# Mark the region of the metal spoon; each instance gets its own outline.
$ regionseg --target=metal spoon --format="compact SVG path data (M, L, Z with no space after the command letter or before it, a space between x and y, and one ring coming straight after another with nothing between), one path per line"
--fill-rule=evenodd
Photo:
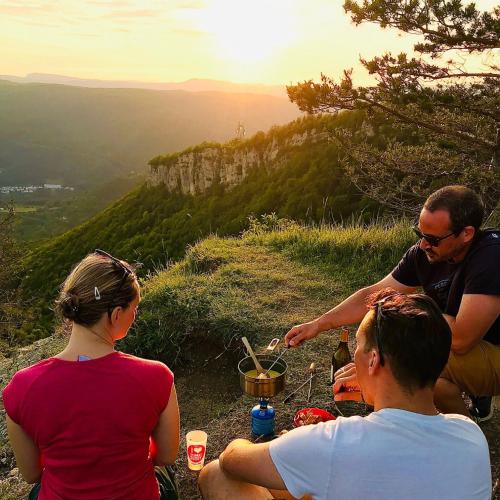
M283 402L286 403L303 387L311 381L317 374L317 372L313 372L315 373L311 373L310 377L304 382L296 389L285 398Z
M307 399L308 403L310 401L312 390L312 376L311 376L309 380L309 387ZM316 366L315 363L311 363L310 367L309 368L309 373L312 375L314 374L316 370Z
M264 373L265 371L258 360L248 341L246 337L242 337L242 341L251 357L254 362L257 372L259 375Z
M274 366L282 357L287 351L288 350L288 346L283 349L283 350L273 362L270 366L265 372L265 373L263 374L267 376L269 372Z

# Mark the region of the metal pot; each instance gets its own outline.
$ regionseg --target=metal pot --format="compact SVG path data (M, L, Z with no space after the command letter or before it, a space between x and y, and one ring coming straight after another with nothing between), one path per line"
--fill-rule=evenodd
M278 377L260 379L246 375L248 371L255 370L255 366L251 357L247 356L240 361L238 365L241 389L247 394L251 396L262 397L268 397L275 396L285 388L285 377L288 368L286 362L280 359L273 365L272 370L279 373ZM256 356L264 369L268 369L276 360L278 356L266 354L261 354Z

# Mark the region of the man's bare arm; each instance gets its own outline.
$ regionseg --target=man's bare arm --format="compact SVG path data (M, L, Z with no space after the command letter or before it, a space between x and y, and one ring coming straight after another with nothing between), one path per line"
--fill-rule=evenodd
M452 345L451 350L457 354L465 354L481 341L481 340L500 314L500 296L477 294L464 294L456 317L444 315L452 331Z
M305 341L315 337L321 332L342 326L361 322L367 311L366 306L367 298L372 294L384 288L392 288L403 293L412 293L417 289L402 284L395 279L389 274L377 283L359 290L350 296L341 303L321 316L310 322L295 326L285 335L285 344L295 347Z

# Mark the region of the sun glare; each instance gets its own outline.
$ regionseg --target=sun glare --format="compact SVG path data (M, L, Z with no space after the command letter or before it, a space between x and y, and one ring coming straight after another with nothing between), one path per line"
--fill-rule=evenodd
M215 36L218 53L220 58L245 62L255 62L269 57L278 50L287 46L295 36L293 9L293 0L276 0L272 2L265 0L254 0L250 3L237 0L213 0L208 5L199 19L201 29Z

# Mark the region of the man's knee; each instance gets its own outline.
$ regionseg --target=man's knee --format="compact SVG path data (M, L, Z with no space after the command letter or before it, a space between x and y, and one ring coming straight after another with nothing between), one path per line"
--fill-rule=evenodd
M461 398L461 392L457 385L456 385L451 381L445 378L441 377L437 379L434 389L434 402L437 407L442 411L446 411L449 407L451 401L455 401L459 398Z
M450 380L442 376L437 379L434 390L435 397L455 397L461 394L460 388L456 384Z
M210 489L210 485L214 483L219 475L222 473L220 467L218 459L209 463L203 467L199 474L198 481L198 485L203 497L207 497L209 493Z
M436 382L434 389L434 405L443 413L454 413L468 415L467 409L461 396L461 390L455 383L440 376Z
M482 341L467 353L460 355L452 352L449 357L448 362L440 377L450 380L463 392L473 395L494 395L500 393L500 346L496 346L486 341Z

